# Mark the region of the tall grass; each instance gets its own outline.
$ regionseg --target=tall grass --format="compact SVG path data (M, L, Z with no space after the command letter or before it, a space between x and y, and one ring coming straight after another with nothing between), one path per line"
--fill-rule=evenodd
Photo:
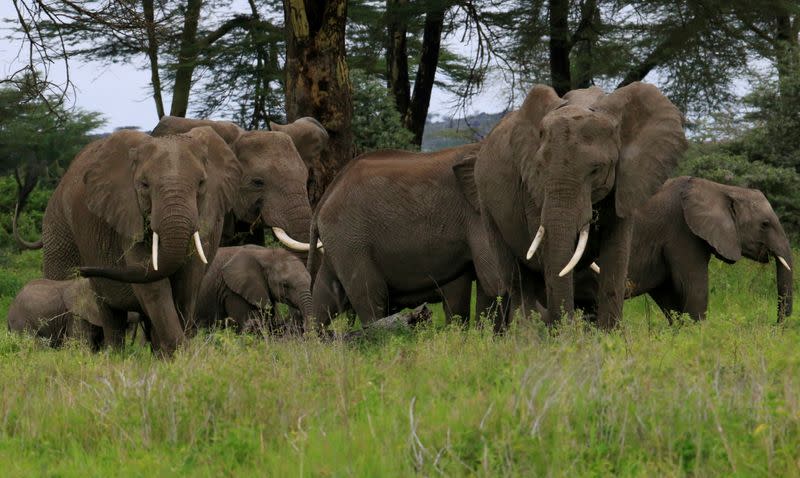
M549 331L531 320L518 320L509 332L499 337L484 330L444 326L439 309L434 323L408 333L384 334L357 342L244 337L225 332L200 335L168 362L154 358L144 347L131 346L120 352L93 353L75 343L55 351L30 338L0 332L0 468L2 475L169 475L354 476L463 475L570 476L800 476L800 323L792 317L783 325L775 325L774 268L745 263L729 266L714 262L712 269L712 301L708 320L698 325L684 320L671 328L652 302L642 298L627 302L623 327L614 333L602 333L576 320ZM10 274L0 282L0 312L4 318L9 298L37 270L39 257L31 253L7 261Z

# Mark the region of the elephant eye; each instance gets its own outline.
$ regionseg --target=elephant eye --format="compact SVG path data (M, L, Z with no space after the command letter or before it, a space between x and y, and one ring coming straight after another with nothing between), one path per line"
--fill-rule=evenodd
M145 190L149 189L149 184L148 182L144 180L140 180L138 183L139 188L143 190Z
M254 178L251 180L251 184L256 187L259 188L260 188L264 187L265 183L263 179L259 178Z
M206 179L204 178L199 181L198 186L199 189L202 190L205 188L206 184Z
M770 222L768 220L764 220L761 224L761 229L766 229L770 226Z

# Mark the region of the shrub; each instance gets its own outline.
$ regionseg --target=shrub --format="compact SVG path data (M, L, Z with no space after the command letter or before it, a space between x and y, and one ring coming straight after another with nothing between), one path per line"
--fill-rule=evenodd
M353 114L352 125L356 155L374 150L387 148L400 149L415 149L413 142L413 134L403 126L402 119L394 104L394 100L389 91L377 78L370 76L362 70L353 69L351 73L351 79L353 86Z

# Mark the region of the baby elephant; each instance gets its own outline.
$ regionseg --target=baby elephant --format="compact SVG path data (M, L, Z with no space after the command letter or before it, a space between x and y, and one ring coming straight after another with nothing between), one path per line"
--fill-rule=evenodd
M26 284L15 298L8 311L7 324L10 331L19 332L28 332L49 340L52 347L61 346L66 337L79 337L88 339L93 347L97 348L102 341L101 308L87 278L60 281L45 279L34 280Z
M670 312L686 313L696 321L705 318L708 301L708 264L712 254L726 263L733 263L744 257L763 263L775 258L777 279L778 321L792 313L792 253L790 243L776 215L766 197L758 190L725 185L694 177L679 177L669 180L635 215L626 296L634 297L647 292L670 319ZM597 276L592 272L587 271L576 276L576 299L583 299L585 308L591 313L597 292Z
M208 327L228 317L233 318L237 331L254 331L260 327L261 319L274 317L276 302L288 305L295 321L308 320L311 314L310 276L303 263L289 251L277 248L267 248L254 245L224 247L219 249L201 284L198 309L199 325Z

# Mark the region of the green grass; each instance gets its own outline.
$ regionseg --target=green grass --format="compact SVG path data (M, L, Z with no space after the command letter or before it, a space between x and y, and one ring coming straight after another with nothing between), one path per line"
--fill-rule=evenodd
M5 476L189 475L194 476L407 476L412 474L456 476L800 476L800 322L795 318L776 326L774 268L745 262L729 267L715 261L712 268L712 302L708 320L700 324L686 322L670 327L652 302L642 298L627 303L623 328L607 335L581 323L566 323L551 332L531 321L518 321L505 336L444 326L438 308L435 324L408 333L386 334L355 343L244 337L222 332L197 337L171 361L156 360L143 346L95 354L76 344L54 351L31 339L0 331L0 471ZM25 281L38 275L39 254L8 257L0 284L0 318L4 317L10 298Z

